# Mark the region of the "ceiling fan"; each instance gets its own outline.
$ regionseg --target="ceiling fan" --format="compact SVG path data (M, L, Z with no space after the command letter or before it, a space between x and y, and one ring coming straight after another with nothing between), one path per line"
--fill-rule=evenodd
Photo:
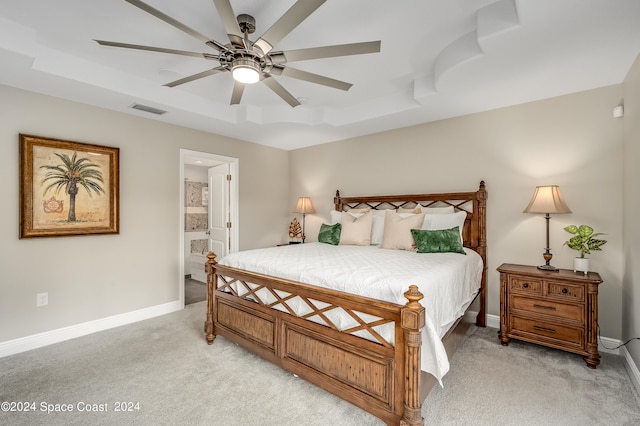
M293 108L301 103L272 76L281 75L346 91L350 88L352 84L284 65L290 62L379 52L381 41L376 41L326 46L285 51L273 51L274 46L323 4L327 0L299 0L290 8L257 40L251 41L248 36L255 32L255 19L247 14L241 14L236 17L229 0L212 0L226 30L230 43L223 44L210 38L139 0L124 0L129 3L201 41L218 52L217 54L201 53L150 46L123 43L101 40L94 40L100 45L196 57L217 61L219 66L163 85L172 87L223 72L232 72L234 83L230 104L240 104L245 85L261 81Z

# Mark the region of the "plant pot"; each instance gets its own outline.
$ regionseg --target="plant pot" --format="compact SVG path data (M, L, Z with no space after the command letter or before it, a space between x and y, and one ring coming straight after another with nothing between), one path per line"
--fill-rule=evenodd
M581 258L577 257L575 258L574 259L574 269L573 267L574 272L578 272L579 271L584 273L586 276L589 270L589 259L587 258Z

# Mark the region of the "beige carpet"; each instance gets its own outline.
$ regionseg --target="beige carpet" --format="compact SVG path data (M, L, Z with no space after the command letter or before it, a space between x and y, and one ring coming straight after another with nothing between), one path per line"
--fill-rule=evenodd
M0 411L0 425L308 425L382 425L378 419L300 379L277 368L222 338L218 338L212 346L206 345L202 332L206 303L190 305L183 311L0 359L0 402L14 402L23 412ZM513 342L508 348L499 344L495 329L473 329L453 358L451 371L444 379L445 388L434 388L422 411L428 425L640 425L640 400L619 357L605 354L597 370L587 369L581 357L524 343Z

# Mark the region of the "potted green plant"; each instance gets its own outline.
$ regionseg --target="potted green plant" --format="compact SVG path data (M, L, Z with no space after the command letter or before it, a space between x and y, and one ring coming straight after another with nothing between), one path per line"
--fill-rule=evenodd
M580 252L580 256L575 258L574 259L574 272L581 271L586 275L589 270L589 259L584 256L589 254L593 251L600 251L602 246L608 241L596 238L604 233L595 233L592 227L585 225L575 226L577 225L569 225L563 229L573 235L568 241L563 243L572 249Z

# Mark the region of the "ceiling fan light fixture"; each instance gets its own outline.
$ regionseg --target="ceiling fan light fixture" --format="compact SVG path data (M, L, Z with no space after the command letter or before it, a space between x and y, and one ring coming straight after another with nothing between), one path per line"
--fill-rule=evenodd
M376 41L323 46L283 51L273 51L274 47L323 4L327 0L298 0L268 29L254 42L248 36L256 31L256 22L253 16L246 14L235 15L230 0L213 0L213 4L229 39L228 45L218 42L164 13L141 0L125 0L130 4L191 36L218 52L216 54L195 52L159 47L99 40L94 40L101 46L122 48L199 58L218 62L219 66L166 83L164 87L173 87L217 74L231 72L234 82L230 105L236 105L240 103L245 86L260 82L292 107L296 107L306 102L304 98L297 99L275 79L269 77L273 75L280 75L345 91L349 90L352 84L291 67L286 63L293 62L380 52L381 41Z
M258 64L254 60L245 58L240 58L233 61L232 71L232 75L235 80L241 83L246 84L253 84L259 81L260 75Z

